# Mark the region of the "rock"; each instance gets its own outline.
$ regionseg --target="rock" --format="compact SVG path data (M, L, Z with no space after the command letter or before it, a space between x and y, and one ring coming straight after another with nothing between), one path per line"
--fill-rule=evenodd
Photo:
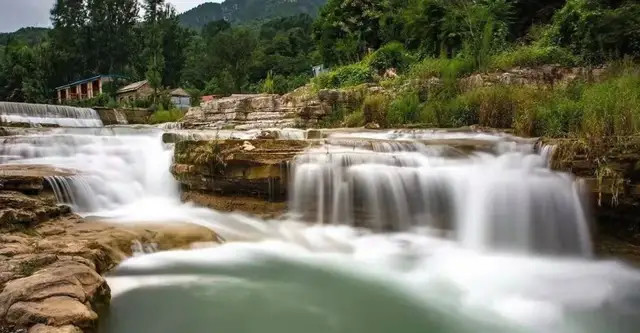
M380 125L376 123L372 122L371 123L367 123L365 126L366 129L379 129L380 127Z
M310 127L318 123L318 121L340 107L353 108L364 99L364 92L368 86L358 88L339 90L322 90L316 93L308 87L297 89L293 92L285 95L254 94L250 95L236 95L205 102L197 107L190 108L183 120L183 128L188 129L204 129L209 128L242 130L291 127ZM260 139L277 139L277 133L267 133L261 134ZM176 140L168 136L164 139L171 142Z
M283 201L288 183L287 174L287 163L313 143L302 140L213 140L211 141L181 141L176 144L174 163L171 168L172 173L185 189L227 195L245 196L266 199L272 201Z
M10 229L28 226L32 226L44 221L61 216L69 214L71 209L67 206L58 206L57 204L35 197L31 197L18 192L5 191L0 193L0 228L6 228Z
M245 151L252 151L256 149L250 142L246 141L243 144L242 149Z
M28 333L82 333L81 329L75 326L71 325L67 325L59 327L43 325L44 324L37 324L29 329Z
M225 196L212 193L202 193L195 191L186 191L182 193L182 200L185 202L190 202L219 211L226 212L240 212L249 214L266 219L271 219L280 217L286 212L287 206L287 202L270 202L259 198L235 195L233 196Z
M12 305L7 314L7 322L22 327L44 322L48 325L61 326L71 324L81 327L89 328L96 326L98 315L76 299L65 296L55 296L38 301L24 302L18 302Z
M323 133L321 130L313 129L309 129L306 133L306 138L309 139L322 139L323 137Z
M93 326L97 318L96 313L88 306L99 307L103 304L108 304L109 290L105 280L90 267L73 261L60 261L30 276L9 282L0 295L0 318L5 318L8 323L21 327L26 327L39 323L57 326L72 324L82 327Z

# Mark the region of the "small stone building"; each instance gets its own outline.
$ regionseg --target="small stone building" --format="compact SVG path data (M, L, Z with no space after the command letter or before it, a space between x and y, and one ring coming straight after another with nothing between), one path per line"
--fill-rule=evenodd
M135 100L146 99L153 95L153 90L147 80L143 80L128 85L122 88L117 91L117 100L119 103L128 102L132 102Z
M191 99L190 94L183 89L182 88L178 88L170 92L171 101L173 105L180 109L186 109L190 108L191 104Z

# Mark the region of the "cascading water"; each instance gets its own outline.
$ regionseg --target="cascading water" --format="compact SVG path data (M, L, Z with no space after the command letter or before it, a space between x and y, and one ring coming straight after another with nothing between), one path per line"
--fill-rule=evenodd
M168 172L172 148L162 143L160 130L123 128L57 129L0 139L0 163L46 164L77 170L77 175L49 180L62 201L74 202L75 209L86 215L126 222L185 221L210 226L228 240L241 240L205 249L139 255L123 263L108 280L114 294L109 315L102 316L102 332L209 332L213 329L226 332L384 333L389 332L556 332L565 333L636 332L640 324L640 273L617 262L602 262L590 258L590 243L579 186L570 176L549 171L545 154L533 154L533 143L498 135L416 132L332 134L327 145L311 149L296 159L292 165L291 212L289 220L265 221L246 216L221 213L180 203L177 184ZM464 147L481 146L480 151L471 152Z
M0 102L0 123L26 123L34 125L56 125L66 127L102 127L103 124L97 112L93 109L54 105Z
M516 250L539 253L588 255L591 251L588 227L578 189L571 177L550 171L547 167L548 162L543 155L534 154L532 145L527 146L529 151L524 154L522 144L507 149L510 145L498 145L499 155L474 152L467 155L450 147L432 146L418 142L394 143L384 142L371 145L372 150L330 145L312 149L294 160L291 207L293 213L305 220L314 220L320 223L347 224L378 230L396 230L405 231L422 227L453 233L462 244L477 249L495 249Z

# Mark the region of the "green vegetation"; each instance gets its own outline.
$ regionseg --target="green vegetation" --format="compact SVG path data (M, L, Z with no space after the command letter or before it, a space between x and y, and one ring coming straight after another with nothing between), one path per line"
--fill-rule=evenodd
M153 113L150 117L149 122L151 124L157 124L171 122L176 122L181 121L185 114L185 111L174 109L167 110L159 109Z
M184 13L179 15L180 23L188 28L200 29L210 22L217 21L225 19L230 22L237 23L249 23L256 20L260 20L271 19L281 17L293 16L301 14L315 15L326 0L307 0L285 1L243 0L227 0L220 3L206 2Z
M287 1L227 0L220 4L207 3L179 16L164 0L141 0L145 16L139 19L140 7L135 0L111 0L73 1L57 0L51 12L53 26L51 30L23 29L12 36L0 35L3 44L0 56L0 100L38 102L53 102L55 86L97 74L118 73L135 80L148 79L156 92L152 100L135 103L167 110L171 106L163 92L168 87L184 87L197 101L204 94L228 95L234 93L286 93L309 83L308 92L318 92L323 89L348 89L355 97L345 106L338 106L322 126L361 126L372 123L384 127L411 125L449 127L472 125L512 128L519 134L556 136L629 134L638 132L639 66L634 65L640 55L640 5L630 0L555 0L533 1L485 0L311 0ZM461 85L462 79L476 73L507 70L516 67L536 67L550 64L591 68L609 65L606 75L597 79L585 77L583 82L540 88L496 84L472 89ZM311 79L311 67L323 63L330 71ZM112 91L87 103L114 104ZM172 119L180 117L168 111L159 111L156 119ZM372 84L383 86L385 91L367 89Z

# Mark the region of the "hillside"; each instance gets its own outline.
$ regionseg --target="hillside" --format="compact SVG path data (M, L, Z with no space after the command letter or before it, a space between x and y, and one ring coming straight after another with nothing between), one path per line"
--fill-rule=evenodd
M215 3L209 2L198 6L184 13L179 16L181 22L184 26L196 29L202 28L206 23L217 20L224 20L234 23L244 23L255 20L296 15L297 14L304 13L315 16L319 9L327 0L227 0L221 3Z
M14 32L10 33L0 33L0 45L5 45L10 38L12 38L20 40L31 46L38 44L43 40L50 29L46 28L30 27L22 28Z

